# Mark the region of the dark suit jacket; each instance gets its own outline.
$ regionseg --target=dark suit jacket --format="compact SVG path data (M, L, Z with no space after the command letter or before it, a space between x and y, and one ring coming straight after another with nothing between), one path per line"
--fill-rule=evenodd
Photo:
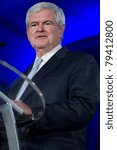
M40 70L35 76L33 80L41 90L45 98L46 106L45 112L43 116L39 121L35 123L29 128L28 137L21 137L21 142L23 146L22 150L28 150L32 149L37 150L64 150L64 148L68 150L85 150L87 125L92 117L95 111L98 102L99 96L99 72L97 64L94 58L88 54L77 52L73 52L69 51L65 48L63 48L57 52ZM29 88L27 88L23 95L21 99L30 106L36 114L37 109L36 98L35 92ZM16 92L19 88L20 83L17 84L11 89L12 97L10 98L14 98Z

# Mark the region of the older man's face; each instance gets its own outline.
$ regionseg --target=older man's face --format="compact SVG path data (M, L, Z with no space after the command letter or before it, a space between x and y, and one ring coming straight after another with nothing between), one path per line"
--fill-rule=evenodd
M34 47L38 52L38 50L43 51L45 51L45 53L49 51L61 42L61 40L64 30L64 26L58 26L55 19L55 15L52 10L46 9L44 9L40 11L32 14L29 18L29 24L28 22L27 32L28 38L33 48Z

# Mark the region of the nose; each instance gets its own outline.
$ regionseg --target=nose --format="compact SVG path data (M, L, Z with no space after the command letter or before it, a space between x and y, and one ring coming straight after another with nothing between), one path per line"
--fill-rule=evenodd
M39 24L37 28L37 31L44 31L43 24Z

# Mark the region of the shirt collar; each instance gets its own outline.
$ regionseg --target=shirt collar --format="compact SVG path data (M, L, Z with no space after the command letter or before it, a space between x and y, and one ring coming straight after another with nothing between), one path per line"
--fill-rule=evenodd
M46 54L41 57L43 61L43 62L47 62L56 52L62 48L61 44L58 44L57 46L50 51L46 53ZM35 60L39 59L38 58L38 57L37 55Z

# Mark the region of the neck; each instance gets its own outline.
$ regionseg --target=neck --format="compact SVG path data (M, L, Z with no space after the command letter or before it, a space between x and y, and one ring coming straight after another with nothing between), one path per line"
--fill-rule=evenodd
M43 49L38 48L40 49L36 49L36 54L38 57L42 57L44 55L48 52L55 48L58 44L57 44L53 47L52 47L45 49L41 48Z
M42 56L48 52L49 51L45 51L41 49L37 49L39 50L36 50L36 55L41 58Z

